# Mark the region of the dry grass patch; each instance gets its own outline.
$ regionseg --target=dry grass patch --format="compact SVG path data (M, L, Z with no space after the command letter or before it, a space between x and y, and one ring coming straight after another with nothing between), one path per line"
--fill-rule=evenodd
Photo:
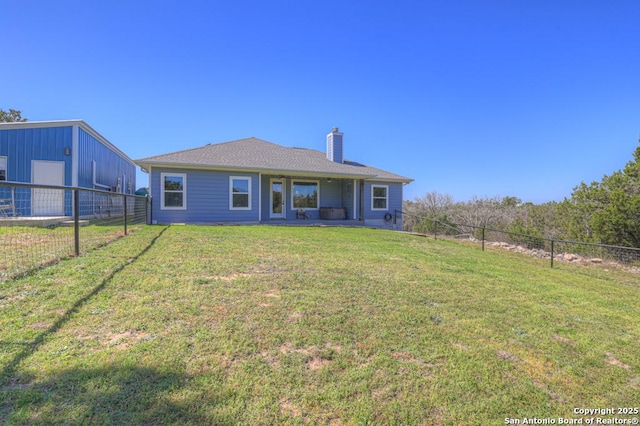
M520 358L513 354L506 351L501 350L497 350L499 351L496 351L496 356L497 356L499 360L506 361L517 362L521 361Z
M552 339L559 342L570 345L575 345L575 342L572 340L558 335L554 333L551 336Z
M607 363L614 366L621 368L625 370L630 370L631 368L630 366L618 360L614 354L609 352L605 352L606 358Z
M292 402L286 399L284 399L279 402L280 411L283 415L296 418L300 417L302 413L300 409Z

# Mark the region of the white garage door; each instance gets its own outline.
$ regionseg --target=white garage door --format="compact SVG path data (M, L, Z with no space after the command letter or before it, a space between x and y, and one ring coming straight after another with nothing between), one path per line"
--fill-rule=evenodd
M60 216L64 215L64 190L36 188L32 189L32 216ZM32 183L36 184L51 185L64 185L64 174L65 166L64 162L50 161L32 160Z

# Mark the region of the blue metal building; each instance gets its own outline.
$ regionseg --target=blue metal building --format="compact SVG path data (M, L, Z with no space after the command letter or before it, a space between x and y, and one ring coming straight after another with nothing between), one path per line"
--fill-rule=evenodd
M136 188L136 165L128 156L82 120L0 123L0 181L80 187L134 195ZM0 187L0 198L12 197L22 201L21 214L28 216L68 216L72 214L72 204L70 200L70 191L55 191L44 189L33 189L17 188L10 194L5 193L11 190L7 187ZM82 216L96 214L96 205L83 204ZM94 196L85 193L85 198Z

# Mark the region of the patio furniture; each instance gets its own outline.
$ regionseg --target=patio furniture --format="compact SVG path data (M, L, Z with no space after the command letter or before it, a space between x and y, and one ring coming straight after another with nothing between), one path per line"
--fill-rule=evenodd
M11 215L15 215L15 209L13 203L11 199L0 199L0 214L1 216L6 218L10 216Z

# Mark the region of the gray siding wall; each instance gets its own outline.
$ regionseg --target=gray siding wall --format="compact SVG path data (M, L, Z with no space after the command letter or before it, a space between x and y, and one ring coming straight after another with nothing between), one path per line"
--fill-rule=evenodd
M150 181L152 200L152 218L159 223L206 223L229 222L259 222L259 177L258 173L223 172L200 170L192 170L157 168L151 168ZM186 192L185 196L186 210L163 210L161 204L161 173L186 173ZM229 176L251 177L251 210L229 210Z

